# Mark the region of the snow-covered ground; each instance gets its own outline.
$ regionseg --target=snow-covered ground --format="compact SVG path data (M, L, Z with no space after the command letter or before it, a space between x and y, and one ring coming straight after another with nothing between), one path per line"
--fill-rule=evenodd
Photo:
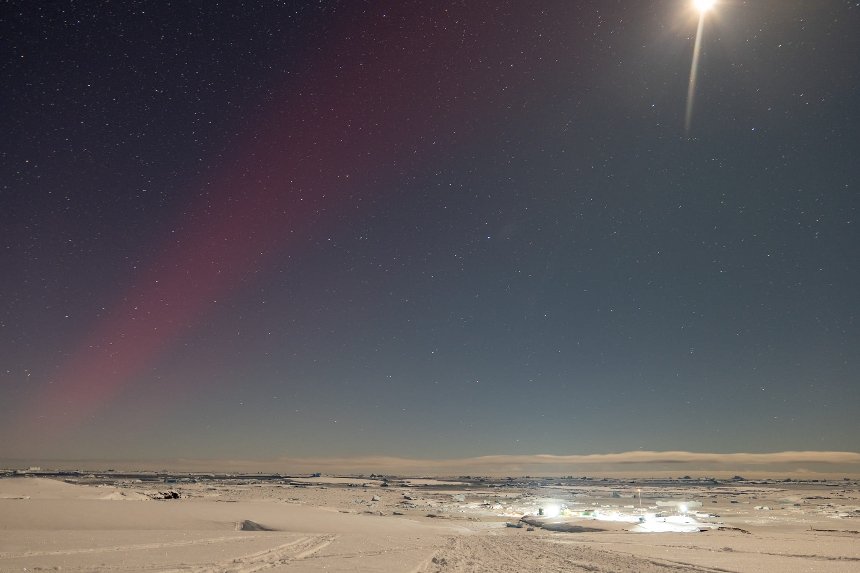
M238 571L405 571L412 572L521 571L778 571L857 572L860 564L860 488L856 483L677 485L637 488L628 484L557 484L440 481L366 480L354 477L280 480L182 478L142 481L131 479L76 479L77 483L33 477L0 478L0 571ZM552 530L551 523L566 525Z

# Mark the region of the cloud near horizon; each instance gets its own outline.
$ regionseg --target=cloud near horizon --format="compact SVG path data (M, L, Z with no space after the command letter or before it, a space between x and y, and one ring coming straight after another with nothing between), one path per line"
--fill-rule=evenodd
M406 476L453 476L466 475L511 476L536 475L540 476L585 475L596 477L662 477L683 475L723 477L742 474L746 477L815 477L860 476L860 452L794 451L759 453L738 452L724 453L672 451L633 451L603 454L584 454L562 455L546 454L494 455L447 459L419 459L388 456L324 457L285 457L263 460L174 459L170 460L17 460L12 466L38 465L54 468L112 468L126 470L156 470L214 472L268 472L290 474L321 472L331 474L386 474Z
M450 459L418 459L388 456L326 457L286 457L264 460L217 460L211 459L63 461L62 467L92 467L97 464L126 469L166 469L178 471L207 471L301 473L318 472L348 474L381 474L439 476L464 475L534 475L651 476L655 477L684 474L721 476L745 473L751 476L850 475L860 476L860 453L833 451L791 451L764 453L718 453L675 451L633 451L620 453L561 455L544 454L524 455L495 455ZM46 467L56 466L47 460L31 460Z
M432 460L377 456L347 458L285 458L280 461L286 466L313 467L344 471L348 469L395 473L412 472L436 474L473 473L492 475L537 473L556 474L570 474L599 471L609 474L658 472L664 470L693 472L698 471L712 471L734 472L745 469L754 469L764 471L781 470L791 472L842 471L860 473L860 453L849 452L795 451L764 453L711 453L676 451L634 451L606 454L558 455L545 454L523 455L492 455L467 458Z

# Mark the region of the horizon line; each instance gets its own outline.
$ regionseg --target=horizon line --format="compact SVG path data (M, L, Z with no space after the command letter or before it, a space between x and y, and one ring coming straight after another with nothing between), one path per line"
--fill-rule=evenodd
M190 458L186 457L125 459L113 458L0 458L0 466L56 466L60 469L90 466L156 467L178 471L226 471L314 473L319 472L348 474L373 473L439 475L526 475L538 473L557 475L571 475L575 473L596 472L608 476L615 475L706 474L710 475L746 472L787 475L860 474L860 452L820 450L791 450L771 452L694 452L679 450L656 451L636 450L627 452L579 454L499 454L454 458L414 458L386 455L328 456L283 456L268 458L237 459L231 458Z

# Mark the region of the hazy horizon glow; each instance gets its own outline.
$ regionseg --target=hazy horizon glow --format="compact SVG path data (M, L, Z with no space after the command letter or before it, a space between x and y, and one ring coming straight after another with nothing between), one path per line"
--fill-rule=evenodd
M346 474L379 474L409 476L433 476L440 477L458 475L515 476L536 475L540 476L587 475L594 477L679 477L686 474L695 477L732 477L738 474L751 478L804 477L808 479L825 478L860 477L860 453L853 452L795 451L763 453L718 453L671 451L659 452L635 451L606 454L569 455L490 455L471 458L441 459L404 458L389 456L372 456L337 458L298 458L288 457L266 460L235 459L230 460L178 459L167 460L43 460L44 468L79 469L111 469L122 471L160 470L199 472L249 472L302 473L323 472L329 475ZM35 465L36 460L28 460L24 466L19 459L18 467L24 468Z

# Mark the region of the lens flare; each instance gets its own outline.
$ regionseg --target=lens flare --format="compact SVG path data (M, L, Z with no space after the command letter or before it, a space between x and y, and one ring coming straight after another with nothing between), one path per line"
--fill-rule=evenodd
M714 0L694 0L693 4L699 12L698 24L695 38L693 56L688 87L687 102L685 117L685 133L689 137L691 126L699 64L704 26L707 12L711 10L717 2Z

